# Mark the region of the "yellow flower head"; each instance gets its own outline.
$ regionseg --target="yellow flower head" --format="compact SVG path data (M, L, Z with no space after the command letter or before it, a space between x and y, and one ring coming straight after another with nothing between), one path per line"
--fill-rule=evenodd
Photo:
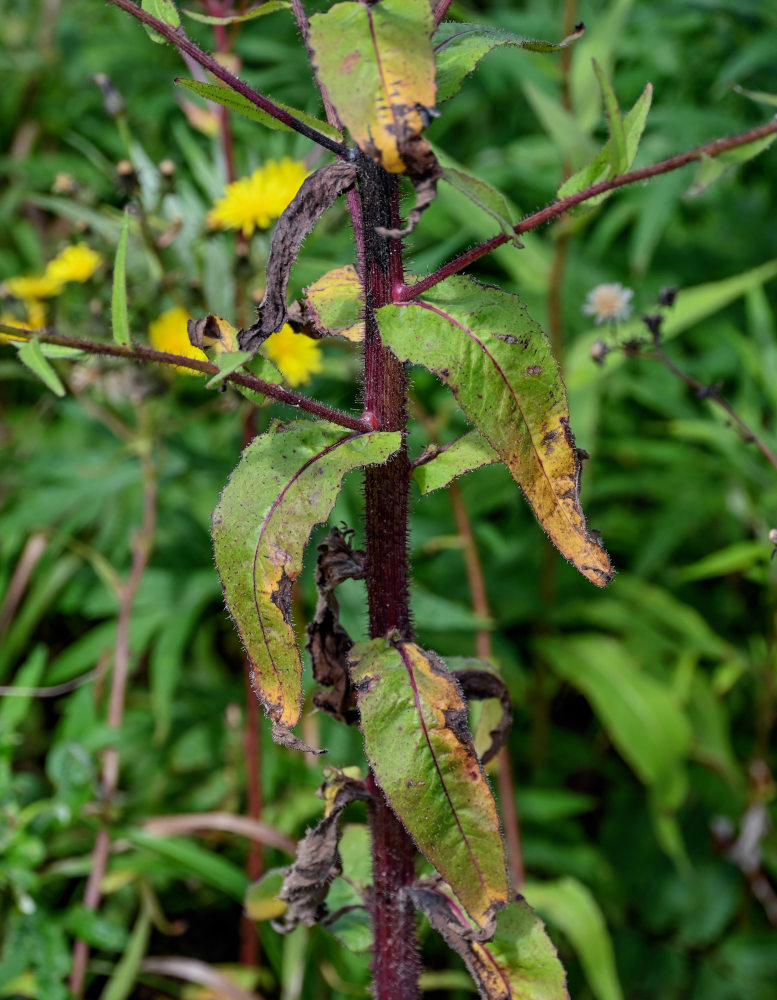
M157 350L182 356L207 361L207 356L202 350L190 344L187 329L187 322L191 317L184 308L176 307L163 313L156 319L149 324L149 338L152 346ZM182 374L197 375L202 373L180 366L173 366L175 370Z
M32 328L9 312L0 313L0 323L12 327L19 329L21 331L28 331ZM0 344L6 344L12 341L25 341L29 338L24 335L17 335L6 333L0 333Z
M57 282L61 285L67 282L86 282L91 278L102 262L101 256L84 242L64 248L47 266L44 276Z
M319 342L303 334L294 333L289 324L284 324L281 330L271 335L264 343L265 354L278 368L283 376L293 387L309 380L312 375L320 371L322 367L321 350Z
M207 219L208 225L214 228L241 229L244 237L249 238L256 228L268 228L274 219L278 218L293 199L308 173L304 163L285 157L279 161L269 160L249 176L226 186L223 196L209 213Z
M34 301L59 295L62 290L62 283L47 273L39 276L18 276L7 279L2 285L5 293L26 302Z

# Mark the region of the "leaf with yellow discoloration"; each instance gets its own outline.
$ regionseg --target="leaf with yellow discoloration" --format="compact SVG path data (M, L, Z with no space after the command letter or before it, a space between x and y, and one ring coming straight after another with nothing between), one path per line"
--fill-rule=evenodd
M307 312L307 316L321 334L341 336L354 342L361 342L364 338L364 301L360 279L353 265L348 265L332 270L305 289Z
M494 799L476 754L467 722L467 707L455 678L437 656L410 642L374 641L355 644L349 655L353 681L356 685L365 749L376 779L391 806L420 849L448 883L474 922L481 928L491 928L495 912L507 903L508 889L504 851Z
M598 538L587 530L579 496L580 458L569 424L569 408L560 371L544 332L528 315L524 303L516 296L458 275L439 284L408 305L389 305L378 310L377 316L383 340L401 360L420 364L437 374L452 389L461 408L508 467L554 544L587 578L600 587L613 577L610 561Z
M360 149L391 173L425 174L436 162L430 145L421 135L435 106L435 64L431 40L433 21L429 0L383 0L375 4L352 2L337 3L326 12L311 16L309 40L317 76Z
M303 551L312 527L328 518L346 471L384 462L400 447L400 433L375 433L358 435L306 421L287 425L275 423L246 448L214 511L212 528L216 563L223 585L225 598L251 662L254 689L274 723L274 737L279 738L298 722L301 706L301 659L291 620L292 585L301 572Z

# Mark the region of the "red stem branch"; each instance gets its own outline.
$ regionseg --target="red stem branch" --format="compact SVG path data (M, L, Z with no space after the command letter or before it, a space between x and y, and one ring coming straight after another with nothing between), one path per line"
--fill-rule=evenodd
M345 158L349 156L348 147L330 138L307 125L246 84L202 50L189 38L181 27L175 28L148 13L130 0L109 0L115 5L158 32L177 48L188 55L212 74L248 100L257 107L292 129L339 156Z
M626 173L590 186L574 194L559 200L526 217L513 228L517 235L533 230L559 216L573 207L606 192L673 171L707 156L712 157L777 133L777 117L770 122L733 136L715 140L655 164ZM502 233L462 253L428 276L411 285L406 285L396 290L393 299L396 303L409 301L451 276L510 240L510 235Z

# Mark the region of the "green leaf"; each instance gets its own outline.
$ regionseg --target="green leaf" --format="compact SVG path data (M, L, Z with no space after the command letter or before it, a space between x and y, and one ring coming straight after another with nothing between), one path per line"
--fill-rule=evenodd
M113 277L111 311L113 340L118 344L129 347L130 341L126 281L126 257L129 229L129 208L124 208L121 231L115 257Z
M554 544L589 580L602 587L613 575L609 558L598 540L588 533L579 497L580 460L570 428L565 389L558 366L544 333L528 315L522 301L516 296L461 275L442 282L407 305L389 305L377 311L382 338L401 360L421 364L438 375L453 391L461 408L507 465Z
M227 25L249 21L280 10L287 10L290 6L289 0L269 0L242 14L238 14L222 17L204 14L187 8L183 8L183 13L198 22L213 25Z
M594 58L593 66L601 89L605 112L608 123L610 138L611 171L614 176L627 170L629 165L624 128L617 99L611 84L598 62Z
M630 169L635 159L651 105L653 91L652 84L648 83L633 107L623 119L622 129L625 145L625 154L622 160L623 165L620 171L615 171L614 164L618 155L612 136L592 161L568 178L558 189L557 197L564 198L613 176L615 172L622 172ZM571 214L584 214L603 202L611 193L605 192L571 209Z
M537 52L556 52L568 46L582 35L582 30L577 30L558 43L527 39L504 30L485 25L452 22L441 24L433 36L434 51L437 67L437 100L440 104L457 93L466 77L475 69L481 58L497 46L510 46Z
M100 1000L125 1000L132 995L140 968L141 963L148 948L151 926L151 919L147 907L143 905L123 954L101 994Z
M275 423L248 446L223 493L213 516L213 534L216 562L224 589L226 601L252 663L254 687L272 720L289 729L297 723L301 706L301 660L290 618L291 587L301 571L303 550L313 526L328 518L346 471L386 461L401 445L399 432L358 435L306 421L287 425Z
M509 235L515 246L519 248L523 246L514 230L514 224L510 217L510 213L504 195L485 182L458 169L443 164L442 179L466 196L480 208L492 216L503 232Z
M420 458L413 471L413 479L418 485L423 495L447 486L457 477L475 469L499 460L499 455L483 436L477 430L473 430L444 446L431 445Z
M173 0L142 0L141 7L146 13L150 14L174 28L180 28L180 16ZM152 28L144 24L145 29L150 39L156 43L165 44L168 40Z
M673 690L642 670L622 644L605 636L581 635L542 641L541 645L555 672L577 689L588 699L614 745L640 779L648 786L658 787L669 782L682 766L690 747L690 726Z
M254 352L235 351L217 354L214 359L219 369L219 373L211 377L206 384L206 388L215 388L222 384L228 375L240 368L253 357Z
M716 181L728 173L735 167L753 158L770 147L777 138L777 134L772 134L755 141L713 156L704 156L700 162L696 175L692 184L685 193L685 197L696 197L703 193Z
M494 799L476 754L467 723L467 709L454 678L439 657L409 642L390 643L382 638L354 645L349 656L352 676L358 692L358 705L366 752L376 779L391 806L420 849L448 883L477 926L487 927L495 912L507 903L508 890L504 851Z
M588 888L576 879L567 877L554 882L528 882L521 888L527 901L565 934L577 955L591 990L596 1000L622 1000L623 996L617 973L612 942L599 906Z
M237 865L212 851L206 849L191 841L178 837L160 837L142 830L134 829L124 833L125 837L135 846L165 860L173 871L178 870L183 877L189 878L193 876L239 902L243 901L248 883L247 876Z
M14 689L19 689L17 693L6 693L0 700L0 737L14 732L23 722L26 717L33 699L31 695L24 693L24 689L34 688L39 685L47 663L48 655L47 646L38 643L33 649L26 660L16 671L13 684Z
M569 1000L564 970L542 922L523 898L517 895L497 916L495 932L491 940L482 943L473 938L471 925L465 920L446 892L447 887L435 888L420 886L409 890L415 905L426 913L433 927L441 934L448 945L462 957L484 1000Z
M340 336L355 342L361 342L364 338L364 305L362 287L357 271L353 265L347 265L333 270L324 275L305 290L307 314L320 334Z
M434 160L431 148L421 134L435 105L435 67L431 39L433 27L431 6L427 0L382 0L380 4L337 3L325 13L314 14L310 19L309 43L318 80L325 88L339 115L361 150L381 164L389 172L419 174L424 172L428 159Z
M124 926L114 923L92 910L88 909L82 904L76 904L66 913L65 924L66 928L73 936L81 938L93 947L114 952L122 951L128 944L128 932Z
M227 87L201 81L182 78L176 78L175 82L204 98L223 106L234 112L274 130L294 132L292 128L255 105L241 94ZM337 141L342 141L342 136L339 131L320 119L273 99L273 103L312 128Z
M40 343L35 339L26 340L19 348L18 353L19 358L57 397L64 397L65 389L59 377L42 352Z

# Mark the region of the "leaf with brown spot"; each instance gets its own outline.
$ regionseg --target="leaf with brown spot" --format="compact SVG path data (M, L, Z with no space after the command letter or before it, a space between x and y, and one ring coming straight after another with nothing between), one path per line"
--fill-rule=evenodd
M356 685L366 753L376 779L391 806L419 848L451 886L462 905L480 928L488 928L496 911L507 903L508 889L504 851L494 799L476 753L467 724L467 709L454 676L437 656L410 642L390 643L382 638L354 645L349 657L353 681Z
M289 424L275 423L246 448L214 511L212 529L216 562L228 606L251 662L254 689L276 727L274 734L288 745L285 735L298 722L301 706L301 659L291 621L290 603L293 584L301 571L304 547L314 525L327 519L337 496L343 476L352 469L385 462L400 446L400 433L344 434L342 430L306 421Z
M352 164L339 161L320 168L305 179L297 194L278 220L272 234L266 269L265 295L257 310L257 322L250 327L239 332L238 343L242 350L255 351L272 333L281 329L287 317L286 296L290 272L305 237L310 234L321 215L355 182L356 170Z
M431 146L422 135L435 106L435 66L431 40L433 21L429 0L382 0L374 4L351 2L336 3L324 13L314 14L310 19L309 43L317 76L360 149L391 173L406 173L416 177L425 175L436 162Z
M492 700L498 701L501 711L497 722L488 732L490 743L481 755L480 760L484 765L494 758L506 741L512 723L513 715L512 703L507 686L487 661L460 657L448 659L448 664L462 691L464 698L468 701L477 700L481 701Z
M407 305L388 305L376 311L382 338L400 360L419 364L436 373L453 391L461 408L509 468L554 544L587 578L600 587L613 577L610 561L598 538L587 529L579 497L580 459L569 424L569 409L560 370L544 332L528 315L525 306L517 296L458 275L441 282Z
M424 913L449 946L461 956L476 983L482 1000L569 1000L564 970L542 922L519 894L496 917L496 925L491 940L485 941L475 930L448 893L446 886L431 886L418 884L407 890L414 905Z

